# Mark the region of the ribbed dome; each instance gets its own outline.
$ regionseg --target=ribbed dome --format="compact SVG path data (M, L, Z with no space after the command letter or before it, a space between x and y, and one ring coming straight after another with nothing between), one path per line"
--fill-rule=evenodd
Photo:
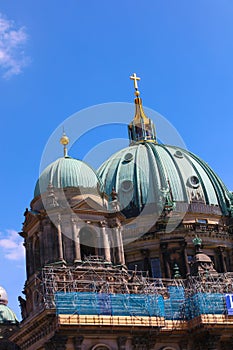
M9 323L14 324L18 323L18 321L15 314L8 306L1 304L0 305L0 324L7 324Z
M49 165L42 173L39 178L35 187L34 193L34 197L35 197L47 191L48 184L52 184L56 188L63 188L72 187L76 188L85 189L85 193L89 193L89 191L96 191L101 188L101 184L99 179L95 172L89 165L82 161L69 157L64 157L58 159L54 162Z
M198 157L187 151L176 147L146 142L146 143L133 145L118 152L112 156L99 168L98 173L103 182L105 192L109 195L114 187L118 194L121 207L126 210L133 207L140 211L146 204L153 203L159 203L164 196L169 194L170 198L173 203L202 203L203 207L207 206L216 213L227 215L232 211L233 207L232 195L219 178L207 164Z

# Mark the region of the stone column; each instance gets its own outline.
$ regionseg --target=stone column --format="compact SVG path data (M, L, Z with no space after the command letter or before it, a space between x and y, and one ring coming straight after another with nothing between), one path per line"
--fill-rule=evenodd
M223 270L222 272L225 272L223 273L227 272L227 268L225 262L223 252L225 251L225 247L223 246L218 246L217 251L218 252L221 264L221 266Z
M124 248L123 244L121 228L118 224L117 227L115 229L118 245L119 258L119 262L121 265L125 265L125 263Z
M42 222L43 228L43 233L44 251L44 263L46 264L50 262L51 262L52 253L51 240L51 222L48 218L44 218Z
M166 276L164 277L171 278L171 272L169 262L168 263L167 250L168 245L165 241L164 243L161 243L160 246L163 258L164 267L165 271L164 271Z
M181 242L180 245L182 249L184 259L186 270L186 274L189 275L190 273L190 269L188 261L187 250L187 243L185 242Z
M80 335L81 336L77 336L73 338L74 348L74 350L81 350L82 348L82 343L84 339L84 337Z
M110 247L109 240L106 228L106 223L107 222L103 221L100 223L101 227L101 231L103 244L104 252L104 256L106 261L111 262L111 258Z
M76 220L75 217L71 217L72 226L72 230L74 245L74 263L75 263L81 262L81 256L80 243L80 239L79 235L80 229L79 224Z
M38 233L39 240L40 244L40 252L41 266L44 266L45 263L44 258L44 247L43 234L41 230Z
M58 258L61 262L62 261L64 260L63 251L62 238L61 223L61 218L60 213L57 217L57 221L56 224L57 228L58 242Z
M147 271L148 273L150 278L152 276L152 272L150 258L150 250L148 249L141 249L141 251L140 251L144 258L143 261L143 271Z

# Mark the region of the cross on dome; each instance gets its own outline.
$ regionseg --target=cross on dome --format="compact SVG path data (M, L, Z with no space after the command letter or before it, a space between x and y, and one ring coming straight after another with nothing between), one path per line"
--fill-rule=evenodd
M137 77L136 73L133 73L132 77L131 75L130 78L132 80L134 80L134 87L137 92L138 89L138 83L136 82L140 81L141 78L139 77Z

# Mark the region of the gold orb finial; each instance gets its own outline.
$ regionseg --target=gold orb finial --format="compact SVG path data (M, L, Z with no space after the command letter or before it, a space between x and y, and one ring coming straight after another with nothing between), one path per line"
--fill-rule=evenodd
M67 135L66 136L65 132L63 128L63 134L61 138L60 139L60 145L61 143L64 147L64 157L67 157L68 156L67 147L66 147L69 143L69 139Z
M64 131L63 134L60 140L60 143L65 146L69 144L69 139L65 133Z
M134 94L135 94L136 97L139 97L140 93L137 89Z

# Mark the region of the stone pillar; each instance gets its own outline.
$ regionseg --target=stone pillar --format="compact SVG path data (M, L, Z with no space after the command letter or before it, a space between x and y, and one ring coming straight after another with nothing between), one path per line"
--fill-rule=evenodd
M121 265L125 265L125 263L124 248L123 244L121 228L118 224L116 228L115 227L116 237L117 235L118 248L119 258L119 262Z
M77 336L73 338L74 350L81 350L82 348L82 343L84 339L84 337L80 335L81 336Z
M161 243L160 246L163 258L163 262L165 271L164 270L165 274L165 277L170 278L171 278L171 273L170 266L168 260L168 254L167 249L168 245L165 241L164 243Z
M46 264L50 262L53 255L52 254L51 239L51 222L48 218L44 218L42 222L43 230L43 234L44 252L44 263Z
M225 272L223 273L227 272L227 268L225 262L223 252L225 251L225 247L223 246L218 246L217 250L220 260L221 266L223 270L222 272Z
M41 266L43 267L45 263L44 258L44 247L43 234L41 230L38 233L39 240L40 244L40 252Z
M123 336L117 338L118 350L125 350L126 348L127 337Z
M32 269L33 265L32 267L31 256L31 248L32 244L29 240L28 238L27 238L24 243L23 242L25 248L26 254L26 267L27 277L28 279L33 272Z
M182 242L180 243L182 250L184 259L186 270L186 274L189 275L190 273L190 269L188 261L187 250L187 244L186 242Z
M80 229L79 225L76 220L75 217L71 217L72 226L72 230L74 245L74 263L81 262L81 256L80 243L80 239L79 235Z
M102 239L104 251L104 256L106 261L111 262L111 258L110 247L109 240L106 228L106 223L107 222L103 221L99 224L101 225L101 229Z
M150 258L150 250L148 249L141 249L141 251L140 251L144 258L143 261L143 271L148 271L149 276L152 277L152 272Z
M57 228L58 242L58 258L61 262L62 261L64 260L63 251L62 238L61 223L61 218L60 213L57 217L57 221L56 224Z

